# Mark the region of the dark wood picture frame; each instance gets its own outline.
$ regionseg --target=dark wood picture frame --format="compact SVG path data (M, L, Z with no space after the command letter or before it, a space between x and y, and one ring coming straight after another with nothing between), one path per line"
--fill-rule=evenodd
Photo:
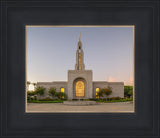
M116 138L123 137L128 138L132 137L145 138L159 138L160 127L159 108L159 76L159 51L160 53L159 44L159 20L160 16L159 11L159 0L129 0L111 1L107 0L95 1L88 0L84 1L42 1L44 0L27 1L21 0L13 1L6 0L1 2L1 54L1 82L0 105L0 137L6 138L13 137L27 137L31 138L40 137L44 138L51 137L112 137ZM135 77L135 113L55 113L25 113L25 25L135 25Z

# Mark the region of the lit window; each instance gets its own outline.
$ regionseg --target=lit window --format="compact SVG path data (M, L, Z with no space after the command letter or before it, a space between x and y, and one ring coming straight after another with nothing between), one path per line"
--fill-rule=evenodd
M96 88L96 98L99 98L98 93L100 90L99 88Z
M60 91L64 93L65 91L64 87L63 89L62 87ZM64 98L64 97L65 96L61 97Z
M65 90L64 88L63 88L61 88L61 92L63 92L64 94Z

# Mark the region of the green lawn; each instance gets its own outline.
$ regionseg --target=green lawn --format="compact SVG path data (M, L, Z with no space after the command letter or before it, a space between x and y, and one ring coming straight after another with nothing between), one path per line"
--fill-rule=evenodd
M59 100L47 101L43 101L33 100L29 100L26 102L31 103L63 103L63 100Z
M115 102L122 102L133 101L133 99L120 99L118 100L112 100L108 101L104 100L98 100L97 102L112 103Z
M45 101L32 100L28 100L28 103L63 103L63 100L59 100ZM96 100L96 102L110 103L117 102L121 102L134 101L131 99L122 99L116 100L112 100L106 101L108 100L104 100L100 99L102 100Z

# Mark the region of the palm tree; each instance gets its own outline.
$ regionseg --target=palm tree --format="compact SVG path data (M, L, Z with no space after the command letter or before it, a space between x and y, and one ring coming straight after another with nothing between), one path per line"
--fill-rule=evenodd
M34 91L36 88L36 83L32 83L34 87Z
M29 89L29 85L32 83L29 81L27 81L27 92Z

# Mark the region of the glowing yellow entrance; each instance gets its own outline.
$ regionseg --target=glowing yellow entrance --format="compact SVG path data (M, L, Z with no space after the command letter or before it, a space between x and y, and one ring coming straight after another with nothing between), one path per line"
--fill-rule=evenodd
M85 89L85 85L83 81L77 81L75 85L75 89L76 93L75 92L76 97L84 97L85 96L84 93Z

